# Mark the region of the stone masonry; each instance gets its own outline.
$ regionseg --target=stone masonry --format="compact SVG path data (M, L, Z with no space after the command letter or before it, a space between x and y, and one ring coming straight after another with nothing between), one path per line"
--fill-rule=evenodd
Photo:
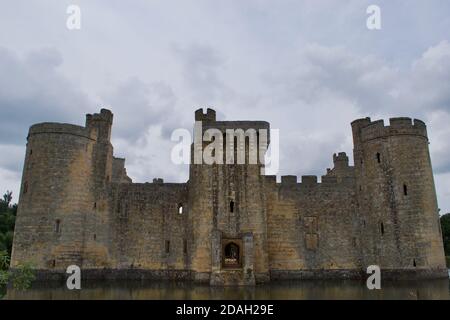
M352 121L354 148L354 166L350 166L348 156L343 152L333 155L334 167L326 172L319 183L316 176L282 176L279 184L274 176L262 176L263 164L196 164L192 160L189 181L185 183L166 183L161 179L154 179L152 183L133 183L126 173L125 160L113 156L113 148L110 141L113 116L109 110L102 109L99 114L87 115L85 127L56 123L35 124L29 129L13 248L11 267L31 261L41 278L56 278L63 275L68 265L80 265L83 277L100 279L174 279L204 282L213 285L248 285L280 279L329 278L362 278L368 265L379 265L385 278L430 278L447 277L432 168L429 153L426 126L421 120L407 118L392 118L389 125L366 118ZM215 110L195 111L195 120L202 123L203 129L216 128L225 134L225 129L269 129L269 123L262 121L217 121ZM249 144L245 141L235 147L244 149ZM197 146L191 148L205 148L205 144Z

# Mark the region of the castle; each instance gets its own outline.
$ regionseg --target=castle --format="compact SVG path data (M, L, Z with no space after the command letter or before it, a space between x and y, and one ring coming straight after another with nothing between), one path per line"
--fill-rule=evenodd
M334 168L328 170L319 183L316 176L302 176L300 183L296 176L282 176L279 184L275 176L261 175L262 164L191 164L188 183L166 183L161 179L154 179L152 183L132 183L126 172L124 159L114 157L110 140L113 115L109 110L103 109L99 113L86 115L86 126L56 123L42 123L31 126L28 136L11 263L12 268L28 260L38 269L40 277L49 278L63 275L67 266L74 264L82 268L82 277L108 279L171 279L197 281L214 285L248 285L282 279L365 278L367 265L379 265L384 278L430 278L447 277L436 195L429 152L426 126L421 120L407 118L392 118L389 125L366 118L352 121L354 166L350 166L345 152L333 155ZM195 111L195 121L203 123L203 129L216 128L223 132L227 129L269 129L269 123L262 121L217 121L215 110Z

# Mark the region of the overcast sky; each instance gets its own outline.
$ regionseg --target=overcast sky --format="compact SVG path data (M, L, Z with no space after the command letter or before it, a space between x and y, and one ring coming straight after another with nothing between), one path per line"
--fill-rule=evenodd
M83 125L86 113L97 112L103 106L114 112L113 141L115 156L125 157L128 172L135 182L151 181L155 177L163 177L165 181L184 182L188 176L187 167L172 165L170 133L177 128L192 129L194 110L200 107L213 107L221 120L266 120L280 130L281 155L280 174L324 174L327 167L332 167L332 154L344 150L352 159L351 120L369 115L373 120L399 116L419 118L427 123L439 205L443 213L450 210L450 1L382 1L218 0L163 0L71 0L15 0L0 2L0 191L11 190L18 196L28 126L41 121L66 122ZM66 28L67 6L77 4L81 10L81 30L70 30ZM366 8L374 3L381 8L381 30L368 30Z

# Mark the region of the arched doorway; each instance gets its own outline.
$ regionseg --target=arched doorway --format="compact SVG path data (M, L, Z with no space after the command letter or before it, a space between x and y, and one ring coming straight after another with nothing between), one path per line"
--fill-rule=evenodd
M241 253L240 246L235 242L233 241L229 241L231 242L226 243L223 248L223 263L224 267L240 267L241 263Z

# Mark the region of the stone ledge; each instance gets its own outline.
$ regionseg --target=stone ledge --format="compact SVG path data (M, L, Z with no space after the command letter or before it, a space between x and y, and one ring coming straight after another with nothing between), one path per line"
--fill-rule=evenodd
M289 280L304 279L321 280L344 279L366 279L369 275L362 270L352 269L339 269L335 270L270 270L270 280ZM449 278L448 271L445 269L434 269L432 270L428 269L424 270L396 269L381 269L381 278L387 280L407 280L432 279Z
M146 280L183 281L203 283L209 283L211 274L206 272L200 273L189 270L155 270L133 269L82 269L82 280ZM282 280L335 280L350 279L359 280L366 279L369 275L361 270L351 269L341 269L337 270L270 270L270 276L267 274L258 274L256 278L256 283L264 283ZM419 270L381 269L382 280L407 280L434 279L449 278L448 269ZM65 281L68 275L62 270L36 270L36 281Z

